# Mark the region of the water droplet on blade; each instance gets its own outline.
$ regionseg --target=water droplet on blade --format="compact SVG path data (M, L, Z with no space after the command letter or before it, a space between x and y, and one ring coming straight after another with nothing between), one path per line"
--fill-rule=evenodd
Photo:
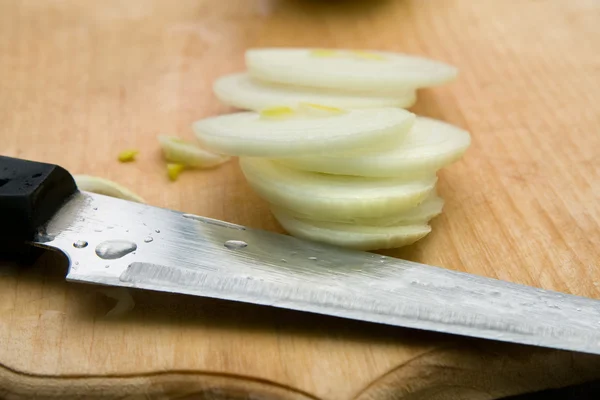
M285 259L281 259L282 262L287 263L287 260Z
M145 238L144 241L145 243L149 243L153 241L153 238L149 236Z
M117 259L122 257L136 250L137 246L134 242L123 240L109 240L101 243L96 247L95 251L98 256L103 259Z
M93 207L93 210L96 211L98 210L98 207Z
M74 241L73 246L76 248L84 248L88 246L88 242L87 241L79 240L75 242Z
M162 232L158 229L155 229L156 234L157 233L158 233Z
M76 265L79 265L79 262L77 261L76 260L74 264Z
M105 267L107 270L110 266L109 265L105 265Z
M309 260L316 261L317 259L317 257L308 257Z
M246 242L237 240L229 240L224 243L224 246L229 249L234 250L241 249L247 247L248 245Z

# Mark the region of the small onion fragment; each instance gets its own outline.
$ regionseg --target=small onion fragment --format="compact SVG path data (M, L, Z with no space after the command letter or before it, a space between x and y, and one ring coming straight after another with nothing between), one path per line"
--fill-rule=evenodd
M135 160L136 157L139 153L139 151L134 149L129 149L131 150L125 150L119 153L118 157L118 161L123 163L136 161Z
M197 168L212 168L229 161L230 157L212 152L202 148L196 144L188 142L175 136L159 135L158 139L165 158L170 163L182 165L186 167Z
M74 175L75 182L80 190L86 191L131 201L141 203L145 203L144 199L116 182L106 179L88 175Z
M176 181L185 168L185 166L181 164L168 163L167 166L167 172L168 178L172 181Z

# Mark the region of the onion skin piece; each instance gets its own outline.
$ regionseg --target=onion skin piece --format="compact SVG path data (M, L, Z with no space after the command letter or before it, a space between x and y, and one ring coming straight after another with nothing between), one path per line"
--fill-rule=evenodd
M108 196L139 203L145 203L145 200L128 189L117 183L103 178L87 175L74 175L74 179L79 189L81 190Z
M431 232L431 228L428 224L414 225L406 225L387 227L374 227L303 220L294 218L278 209L272 209L273 214L282 227L293 236L300 238L352 249L367 251L397 248L413 244L427 235Z

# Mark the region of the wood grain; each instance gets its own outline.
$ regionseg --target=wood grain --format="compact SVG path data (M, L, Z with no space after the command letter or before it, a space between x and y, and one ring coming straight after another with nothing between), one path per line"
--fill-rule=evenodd
M454 84L420 92L414 111L464 127L473 134L473 144L463 160L440 173L440 192L447 202L445 213L434 222L434 232L415 246L387 254L457 270L600 299L600 89L600 3L595 0L437 0L421 1L179 0L82 1L72 0L0 0L0 153L57 163L76 173L100 175L130 187L153 204L265 229L280 231L263 202L255 196L244 181L235 162L211 171L186 172L177 183L168 182L155 137L162 132L191 137L190 124L201 117L229 111L210 92L214 78L243 68L243 50L259 46L305 46L371 48L420 54L459 66L461 78ZM597 357L496 344L236 304L162 294L134 292L137 306L131 314L116 320L104 317L111 303L89 287L64 283L60 260L47 256L27 270L3 264L0 269L0 366L0 394L8 398L69 398L116 397L178 398L192 394L200 398L242 398L305 399L487 399L549 387L556 387L600 377ZM115 162L119 151L132 147L142 150L138 162L125 165Z

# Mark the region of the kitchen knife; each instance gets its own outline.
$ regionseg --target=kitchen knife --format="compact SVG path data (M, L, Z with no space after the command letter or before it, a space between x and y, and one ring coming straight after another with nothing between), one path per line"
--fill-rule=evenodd
M600 354L600 301L510 283L365 252L354 251L298 239L290 236L254 229L226 222L79 191L71 175L59 166L0 156L0 242L6 247L25 242L35 246L61 251L68 258L70 265L66 279L70 281L171 292L266 305L371 322L553 348Z

